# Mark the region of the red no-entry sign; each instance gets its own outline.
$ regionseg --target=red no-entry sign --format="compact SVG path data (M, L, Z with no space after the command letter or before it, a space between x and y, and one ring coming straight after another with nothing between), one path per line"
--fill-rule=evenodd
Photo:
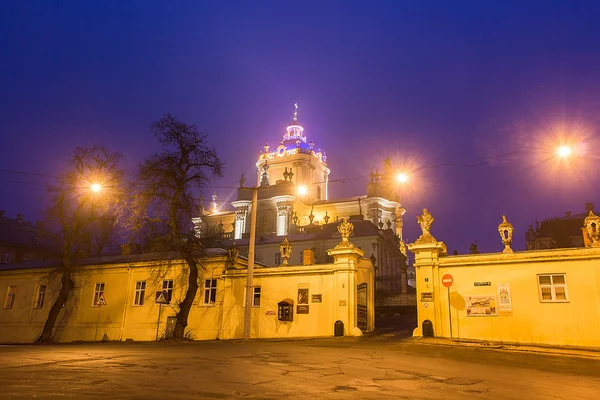
M442 278L442 282L443 286L448 288L452 285L453 281L453 279L452 275L448 274L445 274Z

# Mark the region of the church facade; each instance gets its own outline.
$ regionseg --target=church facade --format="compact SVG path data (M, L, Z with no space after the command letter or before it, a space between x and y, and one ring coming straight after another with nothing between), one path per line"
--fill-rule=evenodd
M304 132L304 127L300 124L296 107L292 122L287 128L278 146L273 148L265 144L256 162L256 181L247 186L243 174L240 181L236 199L230 208L220 206L215 194L209 210L201 207L200 214L193 219L198 236L217 238L220 246L226 248L234 243L243 250L247 248L250 234L250 218L252 210L252 186L256 187L258 192L256 236L256 260L268 266L278 266L281 262L278 246L284 236L298 249L292 257L294 263L308 265L332 262L325 252L339 237L335 228L341 218L347 218L356 226L352 240L371 260L376 270L376 297L378 305L383 305L386 297L411 294L414 290L408 285L406 252L402 236L402 217L405 212L398 198L395 176L390 160L386 159L381 173L371 173L365 194L352 198L330 199L330 170L327 163L327 157Z

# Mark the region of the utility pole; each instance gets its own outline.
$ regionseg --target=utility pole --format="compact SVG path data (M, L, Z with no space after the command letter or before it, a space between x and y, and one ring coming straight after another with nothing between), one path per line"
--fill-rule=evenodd
M247 274L245 310L244 323L244 339L250 339L251 317L253 293L253 277L255 245L257 212L258 194L258 187L252 187L252 197L250 229L249 247L248 256L248 265Z

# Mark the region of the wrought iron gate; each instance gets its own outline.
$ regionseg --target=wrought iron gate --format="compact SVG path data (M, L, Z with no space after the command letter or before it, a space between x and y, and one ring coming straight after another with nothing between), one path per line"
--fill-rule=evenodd
M367 283L360 283L357 288L357 327L363 331L368 331L368 298Z

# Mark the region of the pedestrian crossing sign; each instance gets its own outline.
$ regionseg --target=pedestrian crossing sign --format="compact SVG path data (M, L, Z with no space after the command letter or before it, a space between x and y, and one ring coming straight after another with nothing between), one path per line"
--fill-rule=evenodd
M101 306L106 305L106 301L105 300L104 295L102 292L98 297L98 298L95 305L97 306Z
M167 298L167 293L164 291L158 291L157 290L156 295L155 303L160 304L168 304L169 302Z

